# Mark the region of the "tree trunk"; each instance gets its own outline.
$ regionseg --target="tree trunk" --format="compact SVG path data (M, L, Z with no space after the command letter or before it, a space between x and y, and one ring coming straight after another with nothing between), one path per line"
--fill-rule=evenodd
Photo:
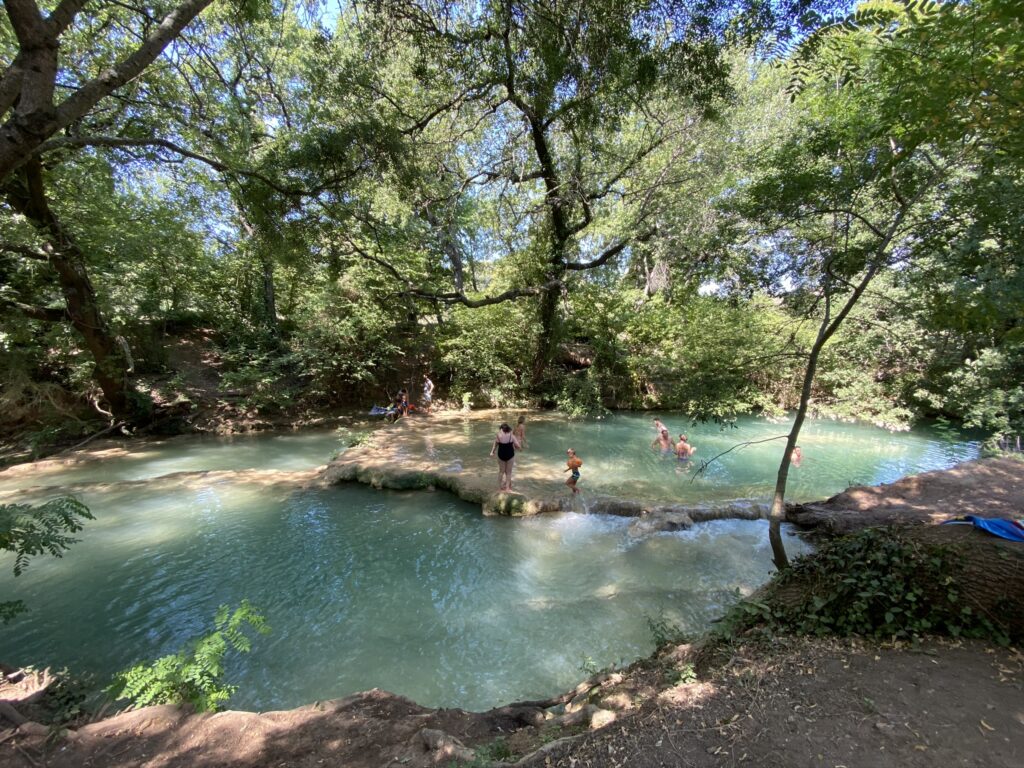
M128 376L130 365L118 339L110 333L97 302L96 295L86 269L84 256L79 248L50 209L46 197L41 165L37 157L25 164L26 190L11 190L9 197L12 206L26 217L47 240L49 263L56 273L66 304L68 316L73 326L81 335L94 360L93 376L100 387L114 417L127 420L133 416L130 395L134 394Z
M773 554L773 561L780 572L789 566L781 535L781 525L785 516L785 495L791 454L806 415L814 376L820 352L859 300L865 290L884 262L884 255L905 212L903 208L877 250L877 261L869 265L860 281L854 288L841 309L833 319L831 315L831 286L827 281L824 289L825 311L816 340L811 348L805 373L800 402L793 427L788 435L786 447L780 465L769 520L769 539Z
M275 336L278 331L273 258L265 252L261 257L263 312L265 325Z
M559 286L553 286L545 289L541 295L540 310L541 331L531 373L531 384L535 390L542 381L548 365L552 357L556 341L555 334L555 325L557 317L557 306L560 290Z
M778 570L784 570L789 564L781 534L781 524L785 518L785 495L792 452L794 448L807 413L814 376L821 350L828 337L823 334L829 320L827 315L817 338L811 349L805 371L800 401L792 428L789 433L777 476L769 520L769 539L773 555L773 562Z

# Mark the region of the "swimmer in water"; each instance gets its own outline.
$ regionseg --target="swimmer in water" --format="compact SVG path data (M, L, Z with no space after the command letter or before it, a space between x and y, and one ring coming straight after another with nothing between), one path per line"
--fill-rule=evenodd
M681 461L688 461L696 450L696 448L687 442L687 436L684 434L679 434L679 441L674 448L677 459Z
M659 435L652 443L652 449L660 450L664 453L670 453L674 451L674 446L671 440L667 429L662 429Z

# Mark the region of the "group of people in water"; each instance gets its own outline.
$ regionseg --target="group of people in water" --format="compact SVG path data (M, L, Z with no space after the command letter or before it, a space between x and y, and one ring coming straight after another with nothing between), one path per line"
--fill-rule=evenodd
M519 416L515 427L502 423L492 444L490 456L497 456L499 473L499 491L512 492L512 478L516 452L526 448L525 416ZM668 428L658 417L652 420L657 434L650 447L661 452L662 456L673 456L679 462L688 462L697 451L697 447L689 443L687 435L680 432L677 440L673 440ZM564 484L575 494L579 493L577 485L581 477L580 469L583 463L574 450L570 447L567 451L567 465L564 471L571 474ZM401 388L395 397L392 406L388 410L395 418L406 415L413 409L406 388ZM423 373L422 411L430 413L435 386L428 373ZM795 446L790 456L793 467L799 467L804 459L800 446Z
M688 461L696 451L696 447L688 443L687 435L680 433L677 443L673 441L667 428L659 419L654 418L654 425L658 435L652 443L652 449L660 450L663 455L674 454L678 461Z
M491 457L497 456L498 462L499 492L512 492L512 478L516 452L526 448L525 417L520 415L514 428L507 423L501 424L493 442L490 453ZM673 442L666 426L656 417L654 422L658 435L652 444L652 448L661 450L663 454L674 454L679 461L688 461L696 451L696 447L690 444L685 434L679 434L679 442ZM570 473L570 477L565 481L565 485L575 494L579 493L577 485L581 477L580 469L583 463L572 447L567 452L567 465L564 471Z

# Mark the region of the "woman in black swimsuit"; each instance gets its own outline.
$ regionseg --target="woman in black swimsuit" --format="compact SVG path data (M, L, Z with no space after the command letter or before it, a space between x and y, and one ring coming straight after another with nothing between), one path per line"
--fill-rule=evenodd
M513 433L509 424L503 423L500 427L491 449L490 455L494 456L497 451L499 470L499 491L512 491L512 477L515 453L516 449L521 449L521 445L518 439Z

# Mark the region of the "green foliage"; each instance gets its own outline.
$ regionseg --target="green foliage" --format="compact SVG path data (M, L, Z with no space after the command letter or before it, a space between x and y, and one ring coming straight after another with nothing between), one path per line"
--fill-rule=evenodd
M46 553L58 558L77 540L66 534L82 531L84 519L94 519L93 515L83 503L71 497L60 497L36 506L20 504L0 504L0 549L15 553L14 575L18 576L27 568L29 559L33 556Z
M410 352L396 331L399 321L394 311L366 297L360 276L355 273L347 278L345 286L328 286L324 292L308 294L296 316L296 326L290 341L296 367L304 378L304 397L317 402L330 402L360 386L386 384L388 371L393 369L395 360Z
M295 356L274 350L262 351L245 347L228 350L224 356L231 369L225 372L221 380L222 389L239 391L244 395L243 403L245 407L265 411L279 411L292 404L299 390L296 374Z
M626 382L607 376L625 396L619 401L633 406L681 409L697 418L723 418L750 411L774 412L792 401L793 359L786 354L787 339L779 333L787 319L760 296L748 301L694 296L674 303L657 296L624 313L624 323L618 338L619 354L603 353L595 365L625 364Z
M1003 630L971 608L958 586L956 556L946 547L919 544L903 536L898 529L869 529L829 542L818 553L795 560L790 568L777 575L764 602L743 601L731 610L728 624L732 627L764 623L778 630L811 635L855 635L880 639L911 638L926 634L981 637L1004 643L1009 641ZM795 601L771 599L772 590L784 591L792 583L802 596Z
M243 600L240 606L232 612L227 605L221 605L214 617L214 631L195 640L188 648L161 658L149 664L138 664L116 675L108 690L116 700L127 700L133 709L158 704L191 704L198 712L217 711L225 704L237 688L225 682L225 658L230 650L243 654L251 649L251 639L245 632L247 627L261 635L270 631L263 616L247 601Z
M19 576L28 567L30 557L46 553L59 558L77 540L68 535L82 530L84 519L94 519L93 515L83 503L71 497L60 497L36 506L20 504L0 504L0 550L14 553L14 576ZM28 608L21 600L0 602L0 623L6 624Z
M683 629L681 625L671 620L663 611L656 616L646 616L645 620L650 631L656 648L661 648L667 645L676 645L692 641L692 636Z
M476 309L455 308L438 341L440 357L435 364L436 369L451 376L450 392L457 397L467 394L481 397L492 407L520 405L523 401L528 381L528 371L534 348L534 324L529 307L521 301Z
M0 602L0 624L7 624L19 615L28 610L27 605L21 600L7 601Z
M601 671L601 669L595 659L588 654L582 654L577 669L584 674L588 676L594 675Z
M44 698L41 703L46 713L45 721L53 728L76 724L88 716L86 705L89 695L94 689L93 682L90 678L72 674L67 668L58 671L55 675L56 680L47 690Z
M600 387L589 369L577 372L564 374L554 397L556 408L571 419L576 419L608 413L602 402L602 395Z
M668 682L672 685L684 685L694 683L698 681L698 677L695 666L691 663L685 663L672 666L667 675Z
M491 765L496 762L507 761L516 756L505 738L500 737L491 742L475 747L476 757L476 761L481 761L480 765Z

